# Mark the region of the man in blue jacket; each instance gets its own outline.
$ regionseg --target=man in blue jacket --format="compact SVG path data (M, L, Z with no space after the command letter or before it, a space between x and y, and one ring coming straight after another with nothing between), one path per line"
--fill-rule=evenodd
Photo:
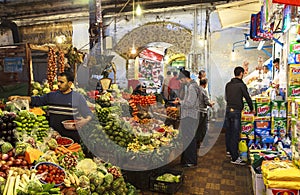
M231 156L231 163L235 164L244 165L247 163L243 162L239 156L238 144L239 142L241 130L241 112L243 109L243 98L245 98L248 105L253 114L254 113L254 109L251 98L250 98L246 84L242 80L245 72L243 68L239 66L234 69L234 73L235 77L231 79L231 81L226 84L225 89L225 99L227 103L226 108L225 122L226 126L226 143L230 147L228 148Z

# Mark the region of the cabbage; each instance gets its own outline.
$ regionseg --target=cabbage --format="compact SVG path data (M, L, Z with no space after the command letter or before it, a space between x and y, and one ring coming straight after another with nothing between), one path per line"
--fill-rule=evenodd
M88 177L84 175L83 175L79 177L79 183L80 187L86 188L90 186L90 181Z
M28 184L27 185L27 191L29 194L33 194L37 192L41 192L43 191L43 187L41 183L37 180L30 180Z
M96 186L101 185L103 183L104 175L100 172L94 172L90 174L88 175L90 176L88 176L90 180L90 182Z
M90 191L89 188L85 188L79 187L76 189L76 193L79 195L90 195Z
M58 147L58 143L57 142L54 138L50 138L50 141L49 139L47 143L48 145L51 150L57 149L56 148Z
M8 142L4 142L1 147L2 153L6 154L7 153L11 150L13 149L13 148L12 144Z

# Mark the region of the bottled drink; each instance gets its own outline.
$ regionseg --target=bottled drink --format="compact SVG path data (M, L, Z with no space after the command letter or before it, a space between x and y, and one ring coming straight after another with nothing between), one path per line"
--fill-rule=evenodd
M278 106L277 102L273 102L272 113L272 117L278 117Z
M286 118L286 111L285 102L281 102L279 116L280 117Z

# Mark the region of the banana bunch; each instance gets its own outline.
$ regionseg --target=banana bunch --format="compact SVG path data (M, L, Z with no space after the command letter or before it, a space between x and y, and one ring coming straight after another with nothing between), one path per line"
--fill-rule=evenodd
M75 187L79 186L79 179L75 173L71 173L67 171L66 172L66 178L64 180L64 185L67 187L75 186Z

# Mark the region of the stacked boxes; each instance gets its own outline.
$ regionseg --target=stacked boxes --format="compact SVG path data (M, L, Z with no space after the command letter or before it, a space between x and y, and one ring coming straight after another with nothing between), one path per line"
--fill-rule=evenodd
M300 97L298 98L293 98L291 105L291 127L292 141L293 139L292 146L292 154L294 163L300 168Z

